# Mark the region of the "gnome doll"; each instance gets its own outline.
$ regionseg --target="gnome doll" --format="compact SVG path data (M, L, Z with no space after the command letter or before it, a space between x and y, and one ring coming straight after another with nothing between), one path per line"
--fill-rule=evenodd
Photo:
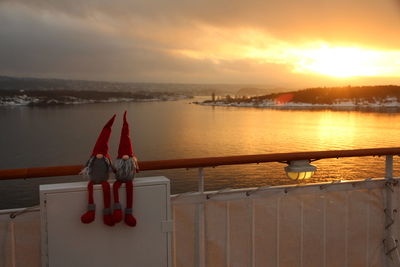
M103 220L106 225L110 226L114 225L112 214L110 207L111 203L110 192L110 186L108 182L109 174L113 169L109 154L108 153L108 143L111 133L111 127L115 119L115 114L106 124L103 128L98 138L90 158L81 173L89 176L88 191L88 208L86 213L81 216L81 221L86 224L93 222L95 218L95 212L96 206L93 197L93 184L102 184L104 205L103 214Z
M133 152L132 145L130 137L130 133L129 126L126 119L126 110L123 119L123 124L121 132L120 142L118 151L118 155L115 166L116 170L115 175L116 180L113 185L114 204L113 207L113 219L116 224L121 221L123 216L122 212L122 208L119 199L119 189L122 183L125 183L126 187L126 206L124 214L125 215L124 220L127 225L134 227L136 224L136 218L132 215L133 197L133 180L135 172L138 172L138 167L137 160Z

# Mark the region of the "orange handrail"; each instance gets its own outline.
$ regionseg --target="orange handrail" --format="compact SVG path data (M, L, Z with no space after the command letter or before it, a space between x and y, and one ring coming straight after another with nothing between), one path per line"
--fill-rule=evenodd
M214 157L179 159L168 160L146 161L139 161L139 166L141 171L184 168L191 168L212 167L224 165L249 164L254 163L277 162L287 162L295 160L316 160L330 158L353 157L373 156L396 155L400 155L400 146L393 148L378 148L366 149L344 150L317 151L305 152L283 153L248 155ZM59 176L78 175L84 165L74 165L72 166L58 166L14 169L0 170L0 180L17 179L22 179Z

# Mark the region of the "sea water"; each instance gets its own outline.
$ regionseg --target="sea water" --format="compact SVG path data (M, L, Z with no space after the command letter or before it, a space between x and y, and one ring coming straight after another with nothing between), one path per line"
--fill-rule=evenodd
M99 133L106 121L115 113L117 116L110 141L110 154L114 159L117 154L123 112L127 110L131 129L134 151L140 161L155 160L287 152L387 147L400 147L400 113L365 111L299 110L283 110L256 108L226 107L214 107L191 104L192 100L173 101L89 104L36 107L19 106L13 107L0 107L0 146L1 150L0 169L4 169L85 164L90 155ZM285 176L282 163L265 163L205 168L205 190L273 185L292 183ZM320 182L341 179L361 179L384 176L384 157L365 157L360 158L327 159L314 162L318 169L311 182ZM38 185L58 182L81 181L87 179L79 176L70 176L20 180L0 181L0 209L30 206L38 204ZM139 176L163 175L171 179L172 193L195 191L197 187L197 168L139 172ZM395 176L398 172L398 158L395 156Z

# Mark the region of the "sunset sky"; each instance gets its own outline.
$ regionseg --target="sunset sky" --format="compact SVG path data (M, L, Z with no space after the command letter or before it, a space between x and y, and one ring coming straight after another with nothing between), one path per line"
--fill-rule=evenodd
M0 75L142 82L222 83L263 84L274 86L293 87L339 85L400 84L400 1L394 0L281 0L250 0L246 1L226 0L116 0L112 1L98 0L0 0Z

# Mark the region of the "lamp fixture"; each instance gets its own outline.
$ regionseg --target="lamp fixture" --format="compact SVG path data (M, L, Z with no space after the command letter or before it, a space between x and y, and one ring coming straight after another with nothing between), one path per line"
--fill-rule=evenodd
M290 161L288 166L284 168L286 172L287 177L293 180L303 180L311 178L314 174L314 173L317 169L316 167L310 164L310 160L297 160L295 161Z

